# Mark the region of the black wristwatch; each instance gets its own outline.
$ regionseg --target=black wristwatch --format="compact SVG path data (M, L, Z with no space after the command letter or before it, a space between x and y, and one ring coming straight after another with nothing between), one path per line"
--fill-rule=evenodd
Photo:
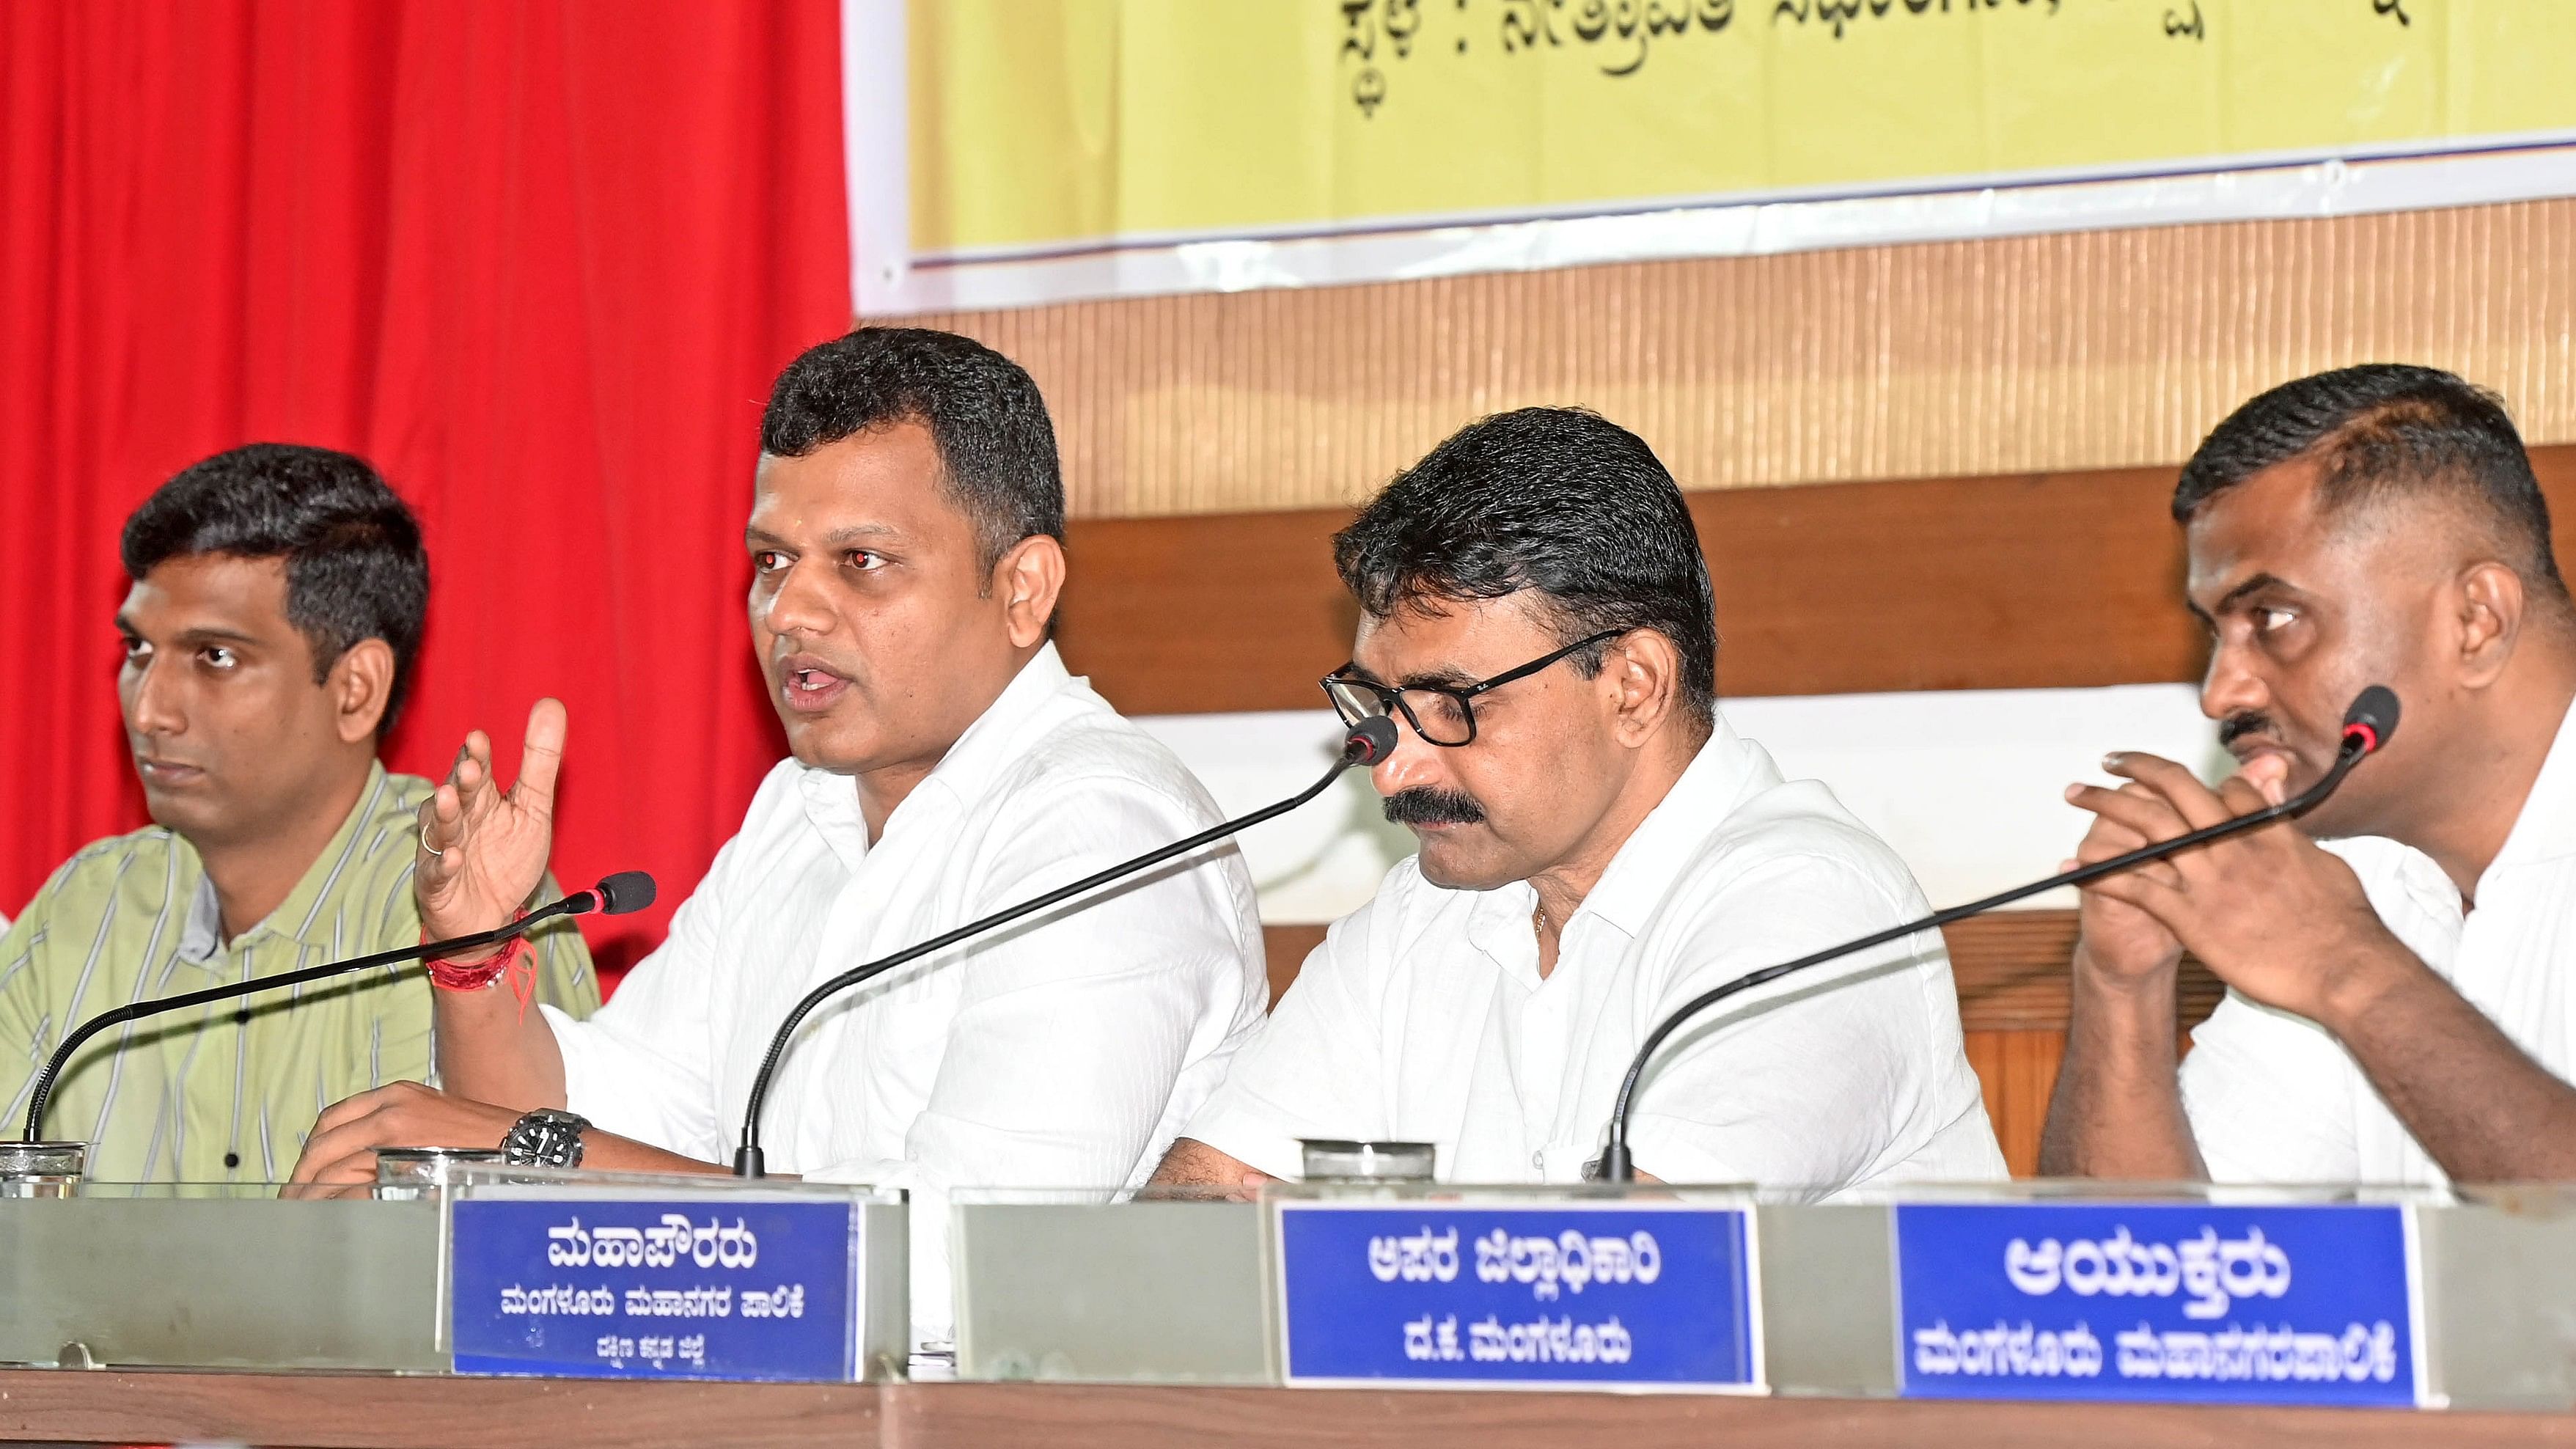
M500 1145L507 1162L513 1165L570 1168L580 1166L584 1153L582 1133L592 1125L585 1119L571 1112L541 1108L523 1115L508 1132Z

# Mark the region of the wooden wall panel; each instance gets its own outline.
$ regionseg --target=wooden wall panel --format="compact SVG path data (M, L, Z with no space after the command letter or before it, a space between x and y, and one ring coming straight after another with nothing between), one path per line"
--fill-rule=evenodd
M1717 602L1720 692L1748 696L1932 689L2071 687L2196 679L2203 661L2200 632L2181 605L2182 538L2167 512L2173 469L1892 481L1695 493L1689 500L1709 560ZM1332 571L1329 540L1348 513L1320 510L1074 523L1070 531L1071 572L1058 625L1066 661L1125 711L1143 714L1322 708L1317 678L1347 658L1357 613ZM2576 445L2535 449L2533 459L2553 503L2561 558L2576 560Z
M2173 465L2237 402L2278 381L2333 365L2390 358L2448 366L2505 393L2534 442L2576 441L2576 199L2382 215L2107 231L1487 275L1358 286L1110 301L918 318L984 338L1032 369L1058 418L1074 513L1093 518L1346 506L1474 416L1531 403L1585 403L1641 432L1690 488Z
M1967 1058L1979 1077L1985 1105L2011 1174L2017 1178L2036 1177L2045 1121L2064 1051L2065 1030L2057 1029L1971 1030L1963 1036Z

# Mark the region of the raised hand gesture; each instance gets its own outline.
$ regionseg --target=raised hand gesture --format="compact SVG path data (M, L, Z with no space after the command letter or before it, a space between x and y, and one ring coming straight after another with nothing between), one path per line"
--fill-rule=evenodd
M420 807L420 841L415 888L425 935L437 939L490 930L507 924L534 893L549 863L556 780L567 726L566 708L554 698L539 699L530 712L516 784L504 793L496 782L491 739L479 729L468 734L450 775Z

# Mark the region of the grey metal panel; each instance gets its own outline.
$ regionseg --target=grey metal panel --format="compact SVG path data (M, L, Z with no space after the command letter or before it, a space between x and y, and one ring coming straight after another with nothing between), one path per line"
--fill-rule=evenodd
M1756 1209L1766 1375L1776 1393L1848 1396L1893 1396L1897 1390L1891 1209L1875 1205L1764 1206Z
M437 1371L449 1366L436 1344L440 1224L435 1204L427 1202L71 1198L54 1200L0 1200L0 1362L53 1364L75 1343L98 1365Z
M901 1202L864 1202L856 1204L862 1230L861 1306L858 1375L866 1382L903 1379L912 1344L909 1276L908 1205Z
M1249 1203L1139 1202L1114 1205L959 1204L952 1241L961 1378L986 1380L1039 1378L1102 1382L1275 1383L1270 1362L1260 1209Z
M2425 1283L2425 1313L2432 1368L2431 1389L2459 1408L2522 1408L2564 1410L2576 1405L2576 1214L2563 1194L2554 1190L2492 1192L2484 1204L2418 1209L2417 1220Z

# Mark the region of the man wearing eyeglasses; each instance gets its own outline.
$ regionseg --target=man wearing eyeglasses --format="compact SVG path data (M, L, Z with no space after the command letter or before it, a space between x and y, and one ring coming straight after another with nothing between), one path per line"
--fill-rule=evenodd
M1336 566L1363 608L1353 660L1323 683L1345 721L1393 715L1401 743L1373 772L1387 815L1419 837L1420 853L1392 869L1372 902L1339 922L1157 1170L1161 1184L1238 1189L1300 1174L1300 1139L1388 1139L1434 1143L1442 1181L1573 1182L1595 1174L1615 1090L1632 1054L1657 1019L1712 985L1929 910L1899 859L1813 781L1786 782L1763 749L1733 733L1716 706L1714 609L1704 561L1682 494L1643 440L1587 411L1538 407L1471 424L1389 485L1336 540ZM1816 1195L1889 1182L2001 1178L2005 1168L1963 1047L1947 958L1929 931L1815 977L1748 992L1679 1038L1644 1082L1629 1136L1640 1171L1667 1181L1758 1183Z

